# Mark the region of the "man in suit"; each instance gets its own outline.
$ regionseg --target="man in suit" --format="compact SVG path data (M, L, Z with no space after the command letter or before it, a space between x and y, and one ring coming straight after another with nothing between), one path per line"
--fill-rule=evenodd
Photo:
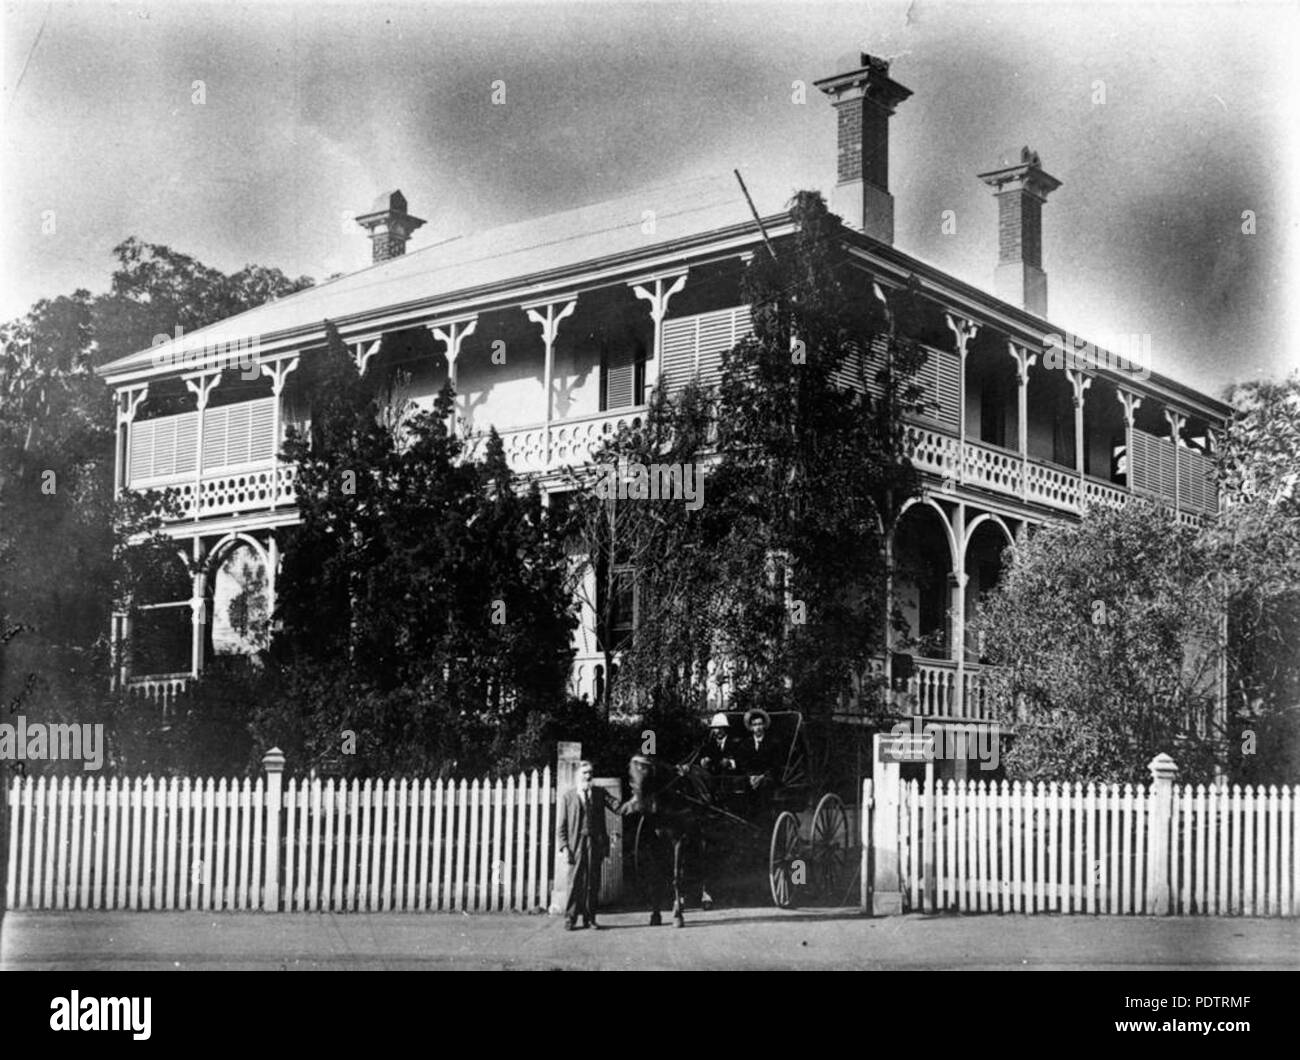
M590 762L583 760L579 765L577 788L566 792L558 821L560 847L569 867L568 896L565 914L565 930L575 930L577 917L581 915L584 926L600 930L595 918L601 865L610 847L604 812L610 800L604 790L591 786L593 768Z
M751 819L764 819L770 815L772 793L779 784L784 764L784 755L769 734L770 715L759 707L746 711L744 722L749 734L741 743L738 758L738 770L749 778L751 791L749 803Z
M719 712L714 714L710 723L710 730L697 754L699 765L714 776L735 772L737 768L737 760L740 753L740 740L731 734L729 722L725 713Z
M781 751L769 734L770 720L768 713L760 708L754 708L747 711L744 720L749 736L741 742L737 758L739 771L748 775L752 788L771 787L777 785L784 763Z

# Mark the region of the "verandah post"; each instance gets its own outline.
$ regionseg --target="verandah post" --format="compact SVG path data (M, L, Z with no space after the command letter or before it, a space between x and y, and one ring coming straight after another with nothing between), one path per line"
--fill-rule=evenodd
M1178 772L1178 766L1168 754L1160 753L1148 765L1153 779L1148 795L1149 848L1148 871L1146 886L1146 909L1153 915L1169 915L1172 911L1170 880L1170 863L1172 841L1171 828L1173 793L1173 784Z
M266 845L264 854L266 873L261 908L267 911L280 911L279 873L282 796L282 776L285 764L285 756L278 747L270 750L263 756L262 763L267 782L266 791Z

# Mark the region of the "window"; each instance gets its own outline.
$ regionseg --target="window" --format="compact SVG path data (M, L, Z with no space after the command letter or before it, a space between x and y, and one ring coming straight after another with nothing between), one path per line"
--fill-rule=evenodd
M600 410L604 412L644 404L646 350L639 341L631 344L612 347L608 344L602 344L600 368Z
M617 651L630 646L635 630L637 611L637 600L635 570L631 565L618 565L614 567L612 578L607 576L603 563L598 570L598 604L599 646L601 650Z

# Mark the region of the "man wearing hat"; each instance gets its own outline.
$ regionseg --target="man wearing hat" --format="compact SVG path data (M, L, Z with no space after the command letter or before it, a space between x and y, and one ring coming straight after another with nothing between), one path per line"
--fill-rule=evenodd
M778 785L784 762L781 752L769 733L770 715L760 708L752 708L745 713L744 720L748 735L742 742L738 763L739 771L748 776L752 792L752 812L764 812L768 807L772 790Z
M729 720L724 712L716 712L710 721L709 732L697 753L698 764L713 776L735 772L737 768L737 760L739 753L739 739L731 734Z
M565 791L560 810L557 829L561 854L566 858L569 870L568 900L565 911L565 930L575 930L577 917L581 914L584 928L601 929L596 919L601 867L610 850L610 842L605 823L605 808L617 809L603 788L592 785L593 765L584 759L578 766L577 788Z

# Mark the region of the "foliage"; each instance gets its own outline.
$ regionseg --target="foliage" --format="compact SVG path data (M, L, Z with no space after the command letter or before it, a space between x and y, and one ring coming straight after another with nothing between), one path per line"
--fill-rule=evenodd
M692 384L672 395L657 392L641 428L625 428L597 455L594 470L573 473L570 505L578 582L605 581L591 597L601 627L609 628L615 566L635 569L636 629L629 643L615 645L608 633L602 637L609 673L617 647L618 677L607 696L639 715L658 737L687 745L698 740L698 716L710 706L789 708L825 713L847 695L881 645L884 574L883 530L918 483L905 454L901 413L920 393L912 381L925 356L903 329L870 308L861 274L851 269L842 249L840 224L815 193L800 193L790 204L798 233L770 258L757 256L742 278L742 296L752 307L754 334L725 355L721 382L714 392ZM617 503L593 487L614 472L656 465L687 465L705 473L702 507L640 495L634 484ZM869 381L866 353L873 345L885 354L878 377ZM914 289L898 300L907 309ZM875 399L867 383L880 385Z
M91 721L123 716L108 694L110 613L152 582L159 558L174 560L174 549L153 535L168 499L113 498L115 420L112 397L93 367L150 346L156 334L195 329L310 284L310 279L289 280L276 270L250 266L228 277L168 248L129 239L113 250L117 260L109 291L96 296L85 290L37 302L24 317L0 326L0 620L0 625L23 630L0 648L0 699L12 706L21 693L23 709L34 717Z
M718 469L709 481L712 551L718 562L719 644L732 672L735 705L825 713L845 698L881 647L885 575L884 532L919 482L905 454L902 413L920 394L913 381L925 355L905 330L876 311L861 273L850 268L839 235L839 223L815 193L799 193L790 206L798 233L772 257L756 256L741 284L753 312L754 334L725 356L718 405ZM871 395L867 350L886 353L875 381L882 388L878 398ZM904 306L916 291L905 291Z
M714 558L704 545L706 511L685 501L634 495L618 498L611 476L630 478L632 469L664 465L684 467L683 491L689 478L700 491L710 414L707 395L695 384L670 399L662 388L655 392L642 428L623 428L593 455L593 466L570 472L564 512L574 560L571 581L576 597L596 616L607 675L601 705L607 718L616 699L620 709L645 714L646 724L664 728L673 716L697 714L705 703L705 679L712 645L711 616ZM630 640L619 642L614 626L624 570L634 579L636 626Z
M312 438L291 433L284 455L299 466L297 490L302 523L286 541L273 655L281 671L283 694L258 723L265 737L321 766L346 770L433 770L452 764L479 772L510 758L531 712L549 710L563 700L571 654L572 625L562 536L553 529L536 486L520 492L494 431L477 459L466 457L465 441L447 428L454 396L446 387L429 412L406 408L386 416L378 386L358 376L344 343L330 326L328 348L312 360ZM344 731L357 734L353 751L342 752Z
M1229 710L1233 713L1228 745L1234 776L1250 783L1293 783L1300 778L1300 617L1300 377L1294 375L1282 383L1258 382L1233 387L1227 397L1236 410L1216 455L1224 504L1220 519L1205 531L1204 541L1226 600Z
M1212 563L1191 529L1179 526L1168 511L1134 498L1122 511L1092 509L1079 526L1050 525L1038 529L1008 555L1001 582L980 604L971 631L998 670L988 674L996 698L1003 704L1003 721L1017 732L1005 762L1008 775L1019 780L1148 781L1147 763L1161 751L1172 754L1186 779L1212 780L1215 739L1223 735L1211 725L1207 738L1188 730L1187 718L1213 717L1217 691L1218 625Z

